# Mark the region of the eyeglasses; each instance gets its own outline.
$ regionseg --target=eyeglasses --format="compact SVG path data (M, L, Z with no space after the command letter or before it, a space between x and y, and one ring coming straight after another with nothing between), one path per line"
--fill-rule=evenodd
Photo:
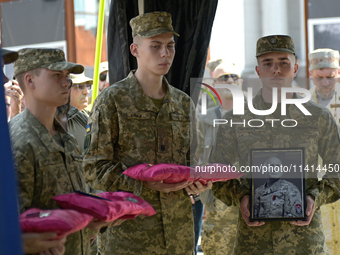
M106 81L107 75L108 74L101 74L99 78L101 82L102 81Z
M219 77L216 80L215 78L215 82L226 82L230 79L228 78L232 78L235 82L236 81L241 77L239 75L235 74L225 74L227 75L223 75Z
M84 90L85 88L85 87L89 90L91 90L92 86L92 84L75 84L70 87L78 87L78 90Z

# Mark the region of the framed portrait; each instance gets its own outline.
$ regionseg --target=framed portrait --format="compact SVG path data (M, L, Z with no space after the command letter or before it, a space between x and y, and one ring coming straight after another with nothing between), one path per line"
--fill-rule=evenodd
M291 148L287 149L250 149L251 175L250 221L281 221L306 220L306 202L305 181L304 148Z

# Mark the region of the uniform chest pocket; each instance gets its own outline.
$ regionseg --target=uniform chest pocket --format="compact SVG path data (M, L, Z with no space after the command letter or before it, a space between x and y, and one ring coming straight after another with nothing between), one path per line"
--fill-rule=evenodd
M119 122L119 138L118 142L122 149L123 150L138 150L141 148L150 149L154 145L155 133L154 129L155 125L155 114L148 112L138 112L134 113L127 113L122 115L122 119Z
M69 174L67 173L65 165L61 157L58 161L59 156L54 158L38 160L38 166L36 170L36 184L34 188L34 200L38 199L38 204L46 208L50 207L51 208L55 207L55 203L53 202L52 197L56 195L68 193L73 192L72 185L70 181Z
M176 114L171 114L171 118L172 122L171 121L173 139L172 144L172 148L174 156L177 154L181 154L185 156L188 151L190 148L190 118L191 117L182 115Z

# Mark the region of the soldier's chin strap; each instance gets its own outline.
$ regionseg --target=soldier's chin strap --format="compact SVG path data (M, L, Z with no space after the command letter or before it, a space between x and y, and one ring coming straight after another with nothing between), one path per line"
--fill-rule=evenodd
M72 89L71 88L73 85L73 83L71 79L69 79L70 83L70 84L68 88L68 89Z

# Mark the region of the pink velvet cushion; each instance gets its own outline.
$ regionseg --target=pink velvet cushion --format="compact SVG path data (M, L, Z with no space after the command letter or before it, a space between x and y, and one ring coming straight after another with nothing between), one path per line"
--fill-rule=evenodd
M163 180L164 183L171 183L169 184L178 183L184 181L199 181L203 184L205 184L210 180L213 182L220 181L224 181L241 177L244 174L239 173L228 165L218 164L211 164L203 166L200 166L202 171L198 172L198 168L191 168L188 166L179 165L175 164L161 163L163 164L139 164L129 168L122 173L134 179L145 181L159 181ZM208 167L217 169L218 165L222 171L218 173L216 172L211 173L206 172L202 172Z
M73 210L53 209L55 210L42 210L35 208L31 208L20 215L19 221L23 232L36 232L40 233L47 232L53 232L57 233L56 240L70 234L74 233L84 228L92 221L93 217L87 214L81 213L77 211Z
M131 219L137 217L138 215L151 216L157 213L150 204L144 200L128 192L104 192L102 193L96 194L96 196L83 193L73 193L61 195L53 197L62 208L72 209L76 210L80 212L89 214L100 221L109 222L113 221L117 219Z

